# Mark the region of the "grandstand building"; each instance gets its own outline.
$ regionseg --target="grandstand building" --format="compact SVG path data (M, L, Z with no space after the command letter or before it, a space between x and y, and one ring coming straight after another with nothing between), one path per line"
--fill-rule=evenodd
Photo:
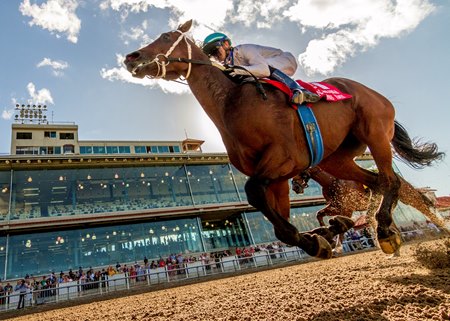
M74 124L53 124L46 121L32 124L23 122L12 124L11 155L0 157L0 278L5 279L19 278L25 275L39 275L84 267L99 267L122 262L165 257L171 253L191 253L212 252L276 241L272 226L261 213L248 205L244 189L247 177L233 167L225 153L202 153L202 140L188 139L177 141L78 141L78 127ZM291 221L300 230L308 230L318 226L314 213L325 204L318 183L312 182L303 196L291 192ZM408 225L412 220L423 221L423 216L409 207L401 205L397 208L395 218L398 225ZM368 156L360 159L359 164L364 167L373 167L373 160Z

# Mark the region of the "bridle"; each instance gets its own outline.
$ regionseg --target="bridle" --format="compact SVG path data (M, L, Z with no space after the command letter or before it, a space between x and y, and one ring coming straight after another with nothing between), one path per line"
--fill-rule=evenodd
M161 53L156 55L154 59L150 60L146 60L142 61L131 70L131 74L136 74L136 70L140 67L148 65L155 63L158 68L157 74L153 76L148 75L146 76L152 79L161 79L166 77L166 67L172 62L183 62L188 64L188 70L186 75L183 79L187 80L191 73L192 64L213 65L218 66L210 60L196 60L192 59L192 48L185 33L179 30L174 31L181 34L164 55ZM179 58L169 57L172 53L176 47L183 39L186 44L188 53L188 58L184 58L178 57ZM267 98L265 91L257 77L243 67L241 66L230 66L232 70L237 69L245 70L249 75L251 77L254 79L257 90L262 96L265 101ZM161 56L164 59L160 59Z
M195 60L191 60L192 54L192 48L185 33L184 33L179 30L174 31L181 34L168 50L165 54L160 53L156 55L154 59L147 61L143 61L133 68L131 72L132 74L136 73L137 68L148 65L154 63L157 65L158 69L157 74L153 76L148 76L149 78L158 79L166 77L166 67L172 62L183 62L188 63L188 70L186 76L183 78L188 79L189 75L190 76L192 64L200 64L211 65L211 61ZM173 51L182 40L186 43L188 54L188 58L176 58L170 57ZM160 59L161 56L164 59Z

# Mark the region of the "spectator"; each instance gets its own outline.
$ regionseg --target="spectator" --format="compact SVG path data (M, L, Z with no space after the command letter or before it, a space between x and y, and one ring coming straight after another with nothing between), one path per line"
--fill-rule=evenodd
M107 272L108 276L114 276L112 275L116 274L116 272L112 266L111 265L107 268Z
M18 282L15 288L15 291L19 291L19 300L17 309L21 309L24 308L25 304L25 297L27 293L28 288L28 284L26 283L24 279L23 279L19 281Z
M121 265L118 261L116 264L116 271L119 271L121 267Z
M6 293L2 285L0 283L0 305L6 304L5 303L5 299Z
M69 278L73 280L77 279L76 278L76 276L75 273L71 270L73 269L70 269L68 275L69 273Z
M4 287L5 294L10 294L12 293L13 289L12 285L8 282Z
M440 231L438 227L432 222L427 220L426 223L427 223L427 227L434 233L440 233Z
M13 288L11 284L8 282L4 287L3 289L5 294L7 297L7 302L8 304L10 299L9 296L13 291Z

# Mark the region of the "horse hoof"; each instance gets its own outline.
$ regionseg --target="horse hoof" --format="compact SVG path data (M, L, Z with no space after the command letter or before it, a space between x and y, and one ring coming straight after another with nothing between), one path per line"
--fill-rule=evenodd
M329 228L335 235L344 233L354 226L354 221L350 218L343 216L335 216L329 220L330 227Z
M319 235L315 234L304 234L304 235L308 240L308 242L310 246L309 248L303 248L306 252L308 255L323 259L328 259L332 257L332 249L328 241L323 237Z
M395 259L399 257L400 257L400 249L396 249L398 250L396 251L392 254L387 257L389 259Z
M382 251L387 254L391 254L400 253L398 252L402 243L399 233L395 232L395 233L390 235L389 237L382 239L378 239L379 245Z

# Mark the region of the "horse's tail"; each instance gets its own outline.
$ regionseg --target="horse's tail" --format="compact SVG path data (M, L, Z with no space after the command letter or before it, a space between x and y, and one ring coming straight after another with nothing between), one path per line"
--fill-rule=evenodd
M446 154L438 151L438 146L434 143L423 143L418 140L412 140L409 136L406 130L402 125L395 121L395 130L393 139L391 142L396 154L396 158L400 159L413 168L417 169L421 169L427 166L430 166L433 161L441 160Z

